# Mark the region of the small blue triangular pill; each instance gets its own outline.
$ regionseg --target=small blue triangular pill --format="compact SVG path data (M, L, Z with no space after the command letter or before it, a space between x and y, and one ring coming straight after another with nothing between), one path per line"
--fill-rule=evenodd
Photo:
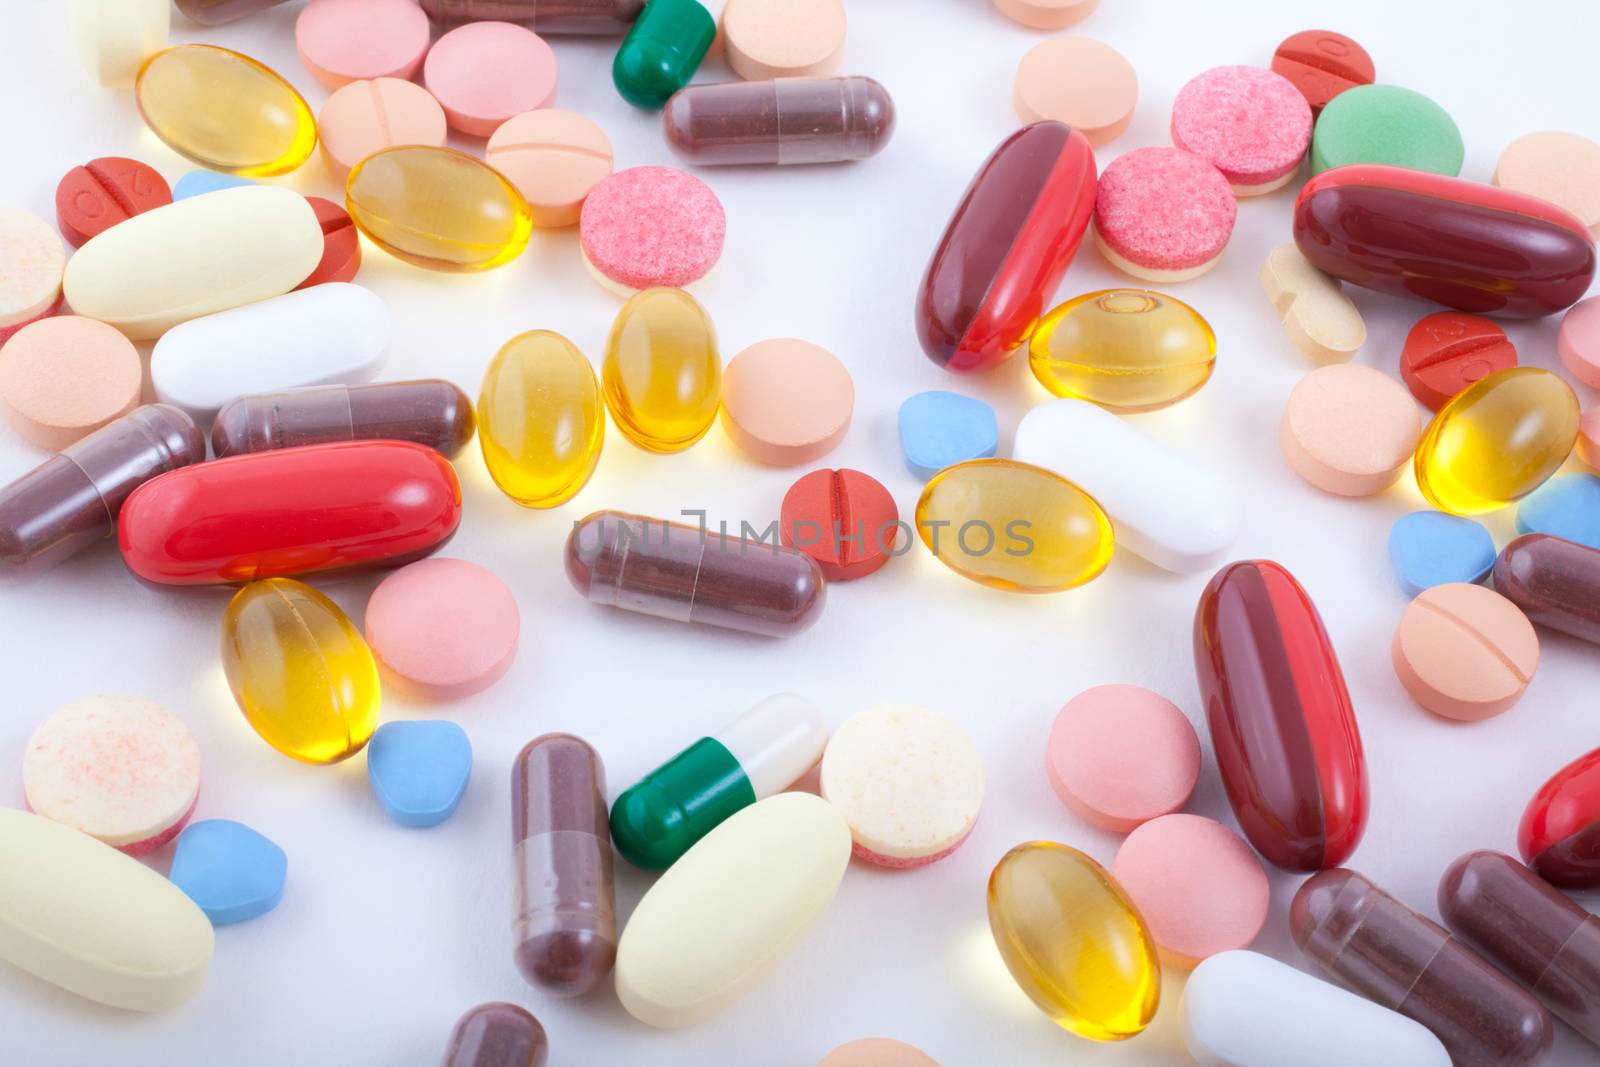
M1482 581L1492 568L1496 557L1492 536L1483 525L1471 519L1435 511L1419 511L1402 516L1392 527L1388 544L1396 576L1407 595L1413 596L1436 585L1461 582L1474 583Z
M899 436L904 459L912 473L925 481L944 468L957 463L994 456L998 446L998 423L993 409L982 400L947 391L929 391L912 396L901 405L898 415Z
M369 777L373 790L387 813L399 824L412 827L430 827L445 821L454 813L469 783L472 761L471 745L464 731L454 722L437 720L385 722L373 735L367 749Z
M1523 533L1545 533L1594 548L1600 548L1600 478L1590 474L1574 474L1552 478L1520 503L1517 514L1517 529Z
M258 184L249 179L235 175L207 170L195 170L184 175L173 185L172 192L174 201L180 200L221 190L245 185Z
M236 821L217 819L192 823L179 834L169 878L204 911L214 925L225 925L251 919L271 911L280 902L287 874L287 860L284 851L263 835Z

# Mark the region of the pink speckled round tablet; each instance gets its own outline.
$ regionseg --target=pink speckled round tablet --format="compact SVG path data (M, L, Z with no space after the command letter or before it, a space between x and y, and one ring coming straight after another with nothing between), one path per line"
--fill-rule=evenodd
M4 340L22 326L52 313L59 308L62 294L61 283L67 257L63 240L49 223L24 209L0 204L0 342Z
M1589 297L1570 308L1563 317L1557 339L1557 350L1563 364L1572 375L1585 384L1600 389L1600 297Z
M1046 753L1046 772L1053 790L1075 815L1097 828L1124 834L1144 822L1180 809L1191 794L1199 776L1201 752L1197 734L1187 717L1170 701L1142 687L1130 685L1103 685L1086 690L1064 705L1051 726Z
M579 221L582 254L593 275L604 285L629 296L633 291L660 286L681 288L705 276L721 255L727 223L721 202L703 181L682 171L663 166L640 166L617 172L594 187L584 201Z
M525 111L548 107L555 98L559 70L554 52L540 36L521 26L505 22L483 21L463 24L443 35L428 52L423 65L423 83L444 108L450 127L466 134L487 138L506 120Z
M452 558L430 558L405 566L384 579L372 593L365 616L365 636L381 668L404 687L430 699L457 699L481 691L502 677L510 667L519 645L520 617L515 597L500 579L480 565Z
M355 80L389 77L407 79L415 75L428 49L431 34L427 16L413 0L311 0L296 19L295 34L298 53L307 70L322 84L333 90Z
M1051 120L1061 121L1083 133L1093 146L1105 145L1125 131L1133 115L1138 93L1137 75L1127 59L1110 46L1088 37L1062 36L1042 42L1027 53L1018 66L1014 87L1014 106L1023 123Z
M939 1067L937 1061L913 1046L889 1038L867 1038L850 1042L835 1049L823 1058L816 1067Z
M141 397L143 366L135 345L113 327L93 319L60 315L41 319L22 328L0 347L0 406L13 429L26 440L42 448L57 452L137 406Z
M981 807L985 786L983 759L971 737L954 720L914 704L888 704L869 709L847 720L830 736L820 764L820 792L844 817L851 831L857 858L894 869L927 865L952 853L970 834Z
M1226 66L1206 71L1186 84L1175 99L1171 123L1171 138L1177 147L1197 154L1220 170L1239 196L1256 195L1281 187L1292 178L1309 146L1312 132L1312 112L1304 95L1286 78L1268 69L1248 66Z
M1113 265L1134 276L1161 282L1182 281L1202 274L1216 262L1231 236L1237 211L1236 198L1220 171L1196 155L1174 148L1148 147L1123 154L1106 167L1097 186L1094 230L1098 247Z
M1213 954L1248 947L1263 927L1271 900L1268 876L1254 852L1233 830L1209 818L1186 814L1169 814L1139 826L1123 841L1111 870L1148 925L1164 963L1180 969L1191 969Z
M1353 363L1324 366L1305 376L1290 393L1280 424L1280 445L1293 470L1311 485L1333 494L1356 497L1373 495L1391 486L1410 463L1422 431L1418 407L1410 392L1397 380L1371 368Z
M1591 467L1600 469L1600 404L1586 410L1581 417L1579 436L1576 443L1577 453L1580 459Z
M1460 721L1479 721L1505 712L1520 698L1534 675L1539 661L1539 644L1533 625L1515 604L1494 590L1468 583L1450 583L1425 589L1405 608L1391 644L1391 659L1398 678L1417 704L1438 715Z
M490 137L485 150L486 161L505 176L517 187L529 204L536 227L562 227L577 224L583 202L593 188L613 172L613 150L609 138L594 122L574 112L545 108L516 115L498 127Z
M724 427L738 446L757 461L775 466L793 466L812 462L832 451L847 432L853 411L854 389L850 374L836 356L820 346L797 339L777 339L759 342L737 354L724 368L722 394Z
M445 146L448 127L443 109L427 90L412 82L393 77L350 82L330 95L318 115L319 150L330 173L342 181L353 166L375 152L399 145Z
M56 711L33 732L24 751L22 777L27 806L35 813L84 832L133 856L149 853L177 835L190 818L198 798L201 760L196 740L186 725L168 710L151 700L126 695L100 695L72 703Z

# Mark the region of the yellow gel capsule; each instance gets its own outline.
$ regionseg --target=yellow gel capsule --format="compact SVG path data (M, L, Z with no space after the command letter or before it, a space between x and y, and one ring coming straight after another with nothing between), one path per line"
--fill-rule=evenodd
M1031 338L1028 363L1039 382L1055 396L1081 398L1117 411L1142 411L1168 406L1198 391L1211 376L1215 360L1216 338L1207 321L1189 305L1161 293L1135 289L1115 289L1089 293L1065 302L1047 314Z
M915 510L918 534L936 558L963 576L984 585L1015 592L1036 593L1058 592L1090 581L1107 566L1113 551L1113 529L1102 507L1078 486L1045 469L1005 459L982 459L954 465L936 474L926 485Z
M1112 876L1094 860L1075 849L1054 842L1034 841L1012 848L995 867L988 882L988 914L991 931L1004 962L1018 985L1042 1011L1067 1031L1098 1041L1120 1041L1142 1032L1156 1013L1161 989L1160 966L1154 941L1142 917Z
M587 359L565 336L541 329L519 335L500 348L485 374L478 403L479 439L488 470L500 489L523 507L552 508L569 500L589 481L599 459L604 437L605 421L595 374Z
M390 254L415 265L434 270L456 272L486 270L503 265L523 253L532 231L531 209L524 198L503 175L478 159L452 149L430 146L404 145L375 152L352 168L346 180L346 208L360 231Z
M1521 367L1491 373L1454 397L1436 415L1422 437L1414 457L1415 476L1425 499L1441 510L1464 516L1497 510L1534 491L1557 470L1572 452L1580 426L1579 403L1570 385L1553 373L1539 368Z
M280 75L250 57L212 45L186 44L165 49L147 59L136 78L135 90L138 107L149 128L172 149L207 168L249 176L278 175L294 170L310 156L317 142L315 118L303 97Z
M713 326L702 305L682 289L654 288L636 293L620 310L610 333L602 373L604 401L619 429L636 444L653 452L670 453L685 450L706 435L718 414L721 390L721 364Z
M379 682L374 658L360 633L335 603L309 585L283 578L272 578L247 584L232 598L223 619L222 656L225 673L236 701L250 724L265 741L284 754L309 763L332 763L349 757L365 746L376 726L380 699Z

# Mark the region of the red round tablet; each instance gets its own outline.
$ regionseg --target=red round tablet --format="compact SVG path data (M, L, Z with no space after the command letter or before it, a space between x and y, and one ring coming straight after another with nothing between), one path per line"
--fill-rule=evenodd
M102 157L72 169L59 182L55 196L58 224L63 235L74 247L79 246L110 227L135 215L172 202L172 193L167 181L151 167L139 161L121 157Z
M781 509L780 536L784 545L797 549L817 562L828 581L845 581L863 577L882 567L893 556L899 533L899 513L892 495L879 481L861 472L848 469L812 471L794 483L784 497Z
M322 197L308 196L307 200L313 209L324 234L324 251L319 263L310 275L295 288L302 289L329 282L349 282L355 278L361 263L361 252L358 233L349 215L343 207Z
M1518 366L1516 349L1501 327L1486 318L1466 313L1450 311L1430 314L1417 322L1407 336L1400 359L1400 376L1416 398L1431 409L1437 411L1456 395L1488 374Z
M1278 45L1271 63L1271 69L1295 85L1316 113L1335 97L1349 88L1374 83L1375 67L1370 56L1360 44L1342 34L1325 30L1309 30L1294 34Z

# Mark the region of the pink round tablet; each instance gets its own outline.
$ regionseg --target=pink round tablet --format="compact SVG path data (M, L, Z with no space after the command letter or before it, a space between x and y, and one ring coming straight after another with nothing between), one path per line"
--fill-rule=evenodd
M535 226L549 228L574 225L579 221L581 206L593 188L613 172L613 150L609 138L594 122L574 112L545 108L518 114L499 126L489 138L484 159L508 178L528 200Z
M192 816L199 792L200 760L197 742L187 726L163 706L143 698L121 695L100 695L72 703L56 711L33 732L24 751L22 777L27 806L37 814L72 827L134 856L148 853L175 837Z
M61 283L67 257L62 239L53 227L43 219L21 208L0 204L0 343L21 327L57 311L61 303Z
M330 95L318 115L319 150L330 173L342 181L354 165L379 150L400 145L445 146L447 138L447 123L443 109L428 91L413 82L392 77L352 81Z
M0 404L8 421L20 436L41 448L57 452L139 405L144 367L134 344L115 328L96 320L70 315L59 315L38 320L21 329L0 348Z
M1100 252L1116 267L1137 277L1160 282L1182 281L1202 274L1216 262L1231 237L1237 212L1236 197L1220 171L1200 157L1176 148L1145 147L1122 155L1107 166L1096 188L1095 235Z
M1392 664L1401 683L1418 704L1439 716L1460 721L1478 721L1503 713L1518 701L1533 677L1539 661L1539 644L1533 625L1517 606L1498 592L1470 583L1449 583L1425 589L1405 608L1391 644Z
M1186 84L1175 99L1171 123L1173 145L1196 154L1217 167L1239 196L1257 195L1277 189L1291 180L1308 148L1312 132L1312 112L1304 95L1287 79L1269 69L1247 66L1226 66L1206 71Z
M507 22L488 21L467 23L445 33L428 52L423 65L423 83L444 108L450 126L464 134L487 138L505 121L525 111L548 107L557 93L558 69L555 54L545 40L527 28Z
M936 1060L915 1047L893 1039L885 1038L867 1038L850 1042L835 1049L823 1058L816 1067L940 1067Z
M1046 774L1056 794L1074 814L1095 827L1120 834L1184 806L1199 777L1201 753L1197 734L1187 717L1170 701L1140 686L1104 685L1088 689L1065 704L1052 725L1046 749Z
M458 699L485 689L506 674L517 652L521 619L514 596L500 579L481 566L460 559L430 558L405 566L382 581L370 597L365 618L365 636L381 668L405 688L431 699Z
M1591 467L1600 469L1600 404L1586 410L1581 417L1579 436L1576 443L1577 453L1580 459Z
M640 166L617 172L594 187L584 201L580 216L580 237L583 259L598 282L625 295L651 287L683 287L706 275L721 255L727 224L722 203L703 181L682 171L664 166Z
M1416 400L1399 381L1370 367L1354 364L1335 364L1319 368L1302 378L1290 393L1280 424L1280 447L1293 470L1309 484L1335 495L1357 497L1375 495L1396 482L1412 461L1422 428Z
M1573 306L1563 317L1557 339L1557 349L1563 364L1570 373L1586 385L1600 389L1600 297L1589 297Z
M309 72L324 85L334 90L352 81L388 77L408 79L416 74L428 49L431 34L427 16L413 0L311 0L296 19L295 34L299 56Z
M850 374L836 356L820 346L796 338L761 341L737 354L723 370L722 406L723 426L741 450L759 462L775 466L794 466L813 462L832 451L847 432L853 411L854 389Z
M1210 955L1248 947L1263 928L1270 902L1269 878L1256 854L1233 830L1209 818L1186 814L1169 814L1139 826L1125 839L1115 858L1111 871L1148 924L1164 963L1182 969L1192 969Z

